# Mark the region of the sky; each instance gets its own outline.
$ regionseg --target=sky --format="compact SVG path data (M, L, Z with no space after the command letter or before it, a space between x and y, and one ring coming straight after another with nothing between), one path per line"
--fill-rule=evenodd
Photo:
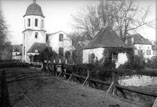
M100 1L92 0L36 0L37 3L41 6L43 13L45 17L45 29L47 32L48 33L53 33L61 30L67 33L73 32L74 30L72 25L73 21L71 16L73 15L77 15L77 12L81 9L85 8L87 6L94 5L98 3ZM23 17L25 13L27 8L33 1L34 0L1 0L0 2L1 6L0 8L2 11L4 19L6 22L8 29L9 33L8 34L9 40L10 40L12 44L21 44L22 42L22 32L24 29L24 21ZM155 20L156 13L155 8L155 0L140 0L139 5L141 9L146 9L149 5L149 13L148 20ZM139 33L145 37L151 40L155 40L156 31L154 28L144 27L143 29L139 29L138 32Z

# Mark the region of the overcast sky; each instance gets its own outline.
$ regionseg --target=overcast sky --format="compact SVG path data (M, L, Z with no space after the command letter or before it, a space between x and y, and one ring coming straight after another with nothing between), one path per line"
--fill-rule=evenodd
M47 33L51 33L56 32L61 30L66 32L67 33L72 32L73 30L73 28L71 24L72 23L72 19L71 14L76 15L78 10L79 11L81 8L85 8L88 5L93 5L99 2L95 0L37 0L37 3L41 6L43 13L45 17L45 30L47 30ZM27 7L34 1L32 0L1 0L1 7L4 17L5 20L8 27L9 33L9 39L11 40L12 44L18 44L22 43L22 32L24 29L23 15L25 14ZM150 9L148 19L151 20L155 19L155 3L156 5L155 0L141 0L139 4L141 8L146 9L149 5ZM145 30L139 29L138 32L142 34L145 37L151 40L154 40L155 38L155 34L156 30L151 28L145 27Z

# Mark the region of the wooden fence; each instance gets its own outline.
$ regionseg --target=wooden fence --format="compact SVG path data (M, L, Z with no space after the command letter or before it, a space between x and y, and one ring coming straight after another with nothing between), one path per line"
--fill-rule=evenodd
M153 102L157 96L157 93L150 92L136 89L134 89L124 86L120 86L118 83L118 76L131 75L137 74L136 71L132 70L122 69L111 69L104 67L95 67L88 65L73 65L59 64L56 64L52 65L47 65L46 69L45 67L45 71L46 71L53 74L58 77L63 77L67 79L68 80L73 80L79 82L83 85L88 85L95 88L105 90L107 94L118 95L122 95L120 96L126 99L129 99L126 94L127 92L131 93L135 93L139 95L151 98L151 103L153 103ZM141 73L140 74L141 76Z
M157 96L157 93L150 92L137 89L133 89L128 87L118 85L118 78L119 76L132 75L140 74L141 75L147 75L147 73L145 72L137 72L133 70L123 69L111 69L107 67L97 67L89 65L76 65L58 64L47 64L44 66L42 66L44 71L52 74L55 76L59 77L63 77L68 80L73 80L79 82L83 85L87 85L95 88L105 90L107 94L118 95L116 96L121 96L124 98L129 99L127 94L130 93L136 93L136 94L150 98L152 102L151 101L151 105ZM1 64L0 68L17 67L28 67L28 65L24 64L10 63L6 63L8 64L2 63L4 64ZM151 75L154 75L153 71L152 73L151 71Z

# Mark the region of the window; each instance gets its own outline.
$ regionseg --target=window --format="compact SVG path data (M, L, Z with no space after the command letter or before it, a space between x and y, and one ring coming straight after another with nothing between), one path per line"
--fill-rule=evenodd
M25 54L25 45L24 47L24 56Z
M64 50L64 48L60 47L59 50L59 55L60 57L63 56Z
M142 50L138 50L138 55L143 55L143 51Z
M38 32L35 33L35 38L38 38Z
M59 34L59 41L63 41L63 34Z
M151 50L147 50L147 55L151 55Z
M38 24L38 19L35 19L35 25L37 28Z
M41 28L44 28L44 20L41 20Z
M31 24L30 19L30 17L28 20L28 27L30 27L30 22Z

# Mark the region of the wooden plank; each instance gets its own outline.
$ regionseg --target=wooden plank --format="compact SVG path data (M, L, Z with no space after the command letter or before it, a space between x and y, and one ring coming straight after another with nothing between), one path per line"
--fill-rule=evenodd
M106 94L108 94L113 91L111 90L114 88L112 88L114 84L114 83L113 81L106 92Z
M93 72L95 70L101 70L106 71L115 72L119 75L120 74L124 75L122 74L128 74L126 73L131 74L135 74L138 72L134 70L122 69L107 69L104 67L92 67L88 65L64 65L64 68L68 67L72 67L76 69L87 69L91 71L89 72ZM123 89L121 90L126 90L132 92L144 95L153 97L157 97L157 93L149 92L144 91L135 89L131 89L127 87L116 85L116 88ZM110 86L111 83L102 81L102 80L95 79L89 78L88 80L95 82L97 82L101 84L104 84ZM66 73L64 74L69 75L85 79L87 79L86 77L76 74ZM140 74L145 74L145 72L140 72Z
M157 97L157 93L145 91L136 89L131 89L127 87L116 85L116 87L121 89L125 90L136 93L144 95L153 97Z
M64 72L65 75L71 75L71 73L68 73Z
M69 81L72 77L72 74L71 73L68 79Z
M96 82L110 86L111 83L102 81L102 80L95 79L89 78L90 81L92 81Z
M84 82L83 81L83 85L85 85L87 81L88 80L90 75L89 70L87 70L87 76Z
M77 74L73 74L73 76L78 77L85 79L87 78L85 77Z

